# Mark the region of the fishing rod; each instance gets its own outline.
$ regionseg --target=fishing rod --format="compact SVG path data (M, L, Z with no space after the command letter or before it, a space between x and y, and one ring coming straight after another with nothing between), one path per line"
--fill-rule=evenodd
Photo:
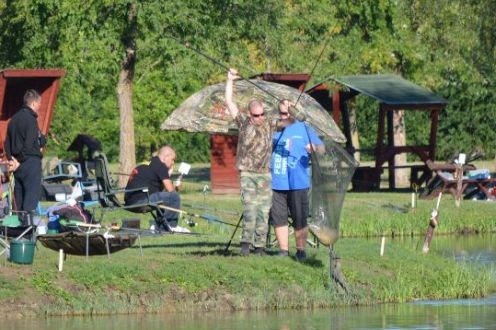
M331 38L331 36L329 35L319 55L319 56L314 64L314 65L311 71L308 79L305 83L299 96L294 106L296 107L301 97L305 91L305 88L308 82L311 78L312 77L315 70L322 57L323 54Z
M175 37L171 35L165 35L168 37L174 40L185 47L185 48L189 49L193 51L199 55L204 57L214 63L226 70L230 72L230 68L226 65L213 57L210 55L198 49L199 48L192 47L190 43L188 42L183 43L180 39ZM280 98L266 90L251 80L238 73L237 76L264 92L278 101L280 101Z
M305 90L305 93L307 93L323 83L333 79L334 77L335 76L330 76L326 78L315 84L309 88Z
M196 209L201 210L213 211L220 212L233 215L240 215L240 213L235 211L227 210L219 208L202 206L196 205L194 204L182 203L182 205L188 207Z
M223 221L214 216L210 215L202 215L190 212L175 208L163 205L158 205L160 208L181 214L183 214L194 217L203 219L209 221L217 222L223 224L235 227L237 225Z
M170 231L169 231L146 229L131 228L125 227L120 227L119 230L120 231L128 233L135 233L142 236L153 236L168 235L172 234L176 235L197 236L208 236L207 234L190 232Z

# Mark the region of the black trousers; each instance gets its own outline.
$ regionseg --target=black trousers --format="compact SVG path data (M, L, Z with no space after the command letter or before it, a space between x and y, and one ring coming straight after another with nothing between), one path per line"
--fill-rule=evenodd
M20 165L18 169L14 172L15 182L14 194L15 200L15 207L17 211L27 211L29 212L35 210L40 199L41 195L41 187L42 173L41 158L33 156L34 157L27 157Z

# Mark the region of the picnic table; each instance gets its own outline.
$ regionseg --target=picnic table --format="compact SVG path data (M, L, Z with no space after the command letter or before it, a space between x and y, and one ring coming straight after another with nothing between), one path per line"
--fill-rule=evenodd
M442 192L448 192L454 197L456 201L460 201L468 187L472 186L484 193L487 199L494 199L495 197L489 188L494 185L496 185L496 178L484 178L478 179L467 176L468 172L477 169L473 164L466 164L462 165L458 164L438 163L437 164L427 159L426 164L433 173L435 174L427 184L426 188L421 196L424 198L435 198Z

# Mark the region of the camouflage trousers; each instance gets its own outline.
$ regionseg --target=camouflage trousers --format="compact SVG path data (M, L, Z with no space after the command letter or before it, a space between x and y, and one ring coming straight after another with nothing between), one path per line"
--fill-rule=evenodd
M241 242L252 243L254 247L265 247L268 229L268 218L272 200L271 177L271 173L258 173L245 171L241 171L240 175L241 191L241 198L243 205L243 229Z

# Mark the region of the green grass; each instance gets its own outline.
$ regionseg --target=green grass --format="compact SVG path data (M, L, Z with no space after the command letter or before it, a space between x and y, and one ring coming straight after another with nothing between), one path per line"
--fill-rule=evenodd
M416 209L410 207L411 194L405 193L348 193L344 203L340 227L342 237L363 237L384 235L389 236L400 236L423 235L427 228L432 210L436 205L436 200L419 200ZM438 225L436 229L436 234L449 234L465 232L482 233L490 233L496 231L496 218L494 214L496 203L481 201L463 200L459 209L455 205L454 199L449 195L444 195L442 199L439 210Z
M348 283L349 294L342 294L337 291L329 276L329 256L327 248L308 248L309 261L303 264L295 262L292 258L279 258L271 255L264 257L240 257L237 253L239 245L232 246L229 256L222 253L228 237L214 234L197 237L173 235L143 238L144 257L136 247L113 254L110 259L105 256L84 257L68 256L62 273L57 271L58 253L39 246L33 266L9 264L5 267L13 273L19 270L26 273L8 293L0 295L0 305L8 299L11 303L30 292L37 292L33 296L39 307L35 313L53 315L79 315L144 312L206 310L245 310L330 307L354 304L366 305L385 302L401 302L419 299L443 299L484 296L495 290L495 282L490 269L469 267L446 258L432 254L426 256L415 250L393 242L389 243L385 257L379 257L377 240L343 239L336 244L336 253L340 256L342 271ZM9 286L14 282L10 279L0 279Z
M22 286L16 281L9 279L6 278L0 274L0 301L11 298L18 294L22 293Z
M394 242L389 243L384 257L379 257L379 242L365 238L379 235L396 236L424 235L435 200L420 201L415 211L409 208L411 194L389 193L348 193L345 200L340 227L341 238L335 246L349 290L347 294L339 293L329 275L329 250L324 247L308 249L309 261L302 264L290 258L239 256L239 230L228 255L222 253L231 235L233 227L191 218L199 224L191 229L201 235L195 236L170 235L142 238L144 257L137 246L113 254L110 259L105 256L84 257L68 256L62 273L57 271L58 254L38 244L34 265L25 266L7 263L0 267L0 303L22 306L23 313L54 315L81 315L175 311L287 309L314 308L361 304L365 305L387 302L402 302L420 299L445 299L484 296L496 291L494 269L470 266L434 254L422 255L419 249ZM456 208L453 198L443 196L436 235L463 231L478 232L495 232L494 203L463 201L460 208ZM190 184L186 182L182 194L182 203L196 207L184 207L189 211L217 216L221 220L234 224L238 222L242 207L238 195L216 195L202 192L203 186L209 183L204 171ZM119 222L125 218L142 218L142 229L147 227L151 216L118 210L104 210L94 207L93 212L102 223ZM33 307L26 307L26 296L33 300ZM179 224L186 227L186 217L182 217Z

